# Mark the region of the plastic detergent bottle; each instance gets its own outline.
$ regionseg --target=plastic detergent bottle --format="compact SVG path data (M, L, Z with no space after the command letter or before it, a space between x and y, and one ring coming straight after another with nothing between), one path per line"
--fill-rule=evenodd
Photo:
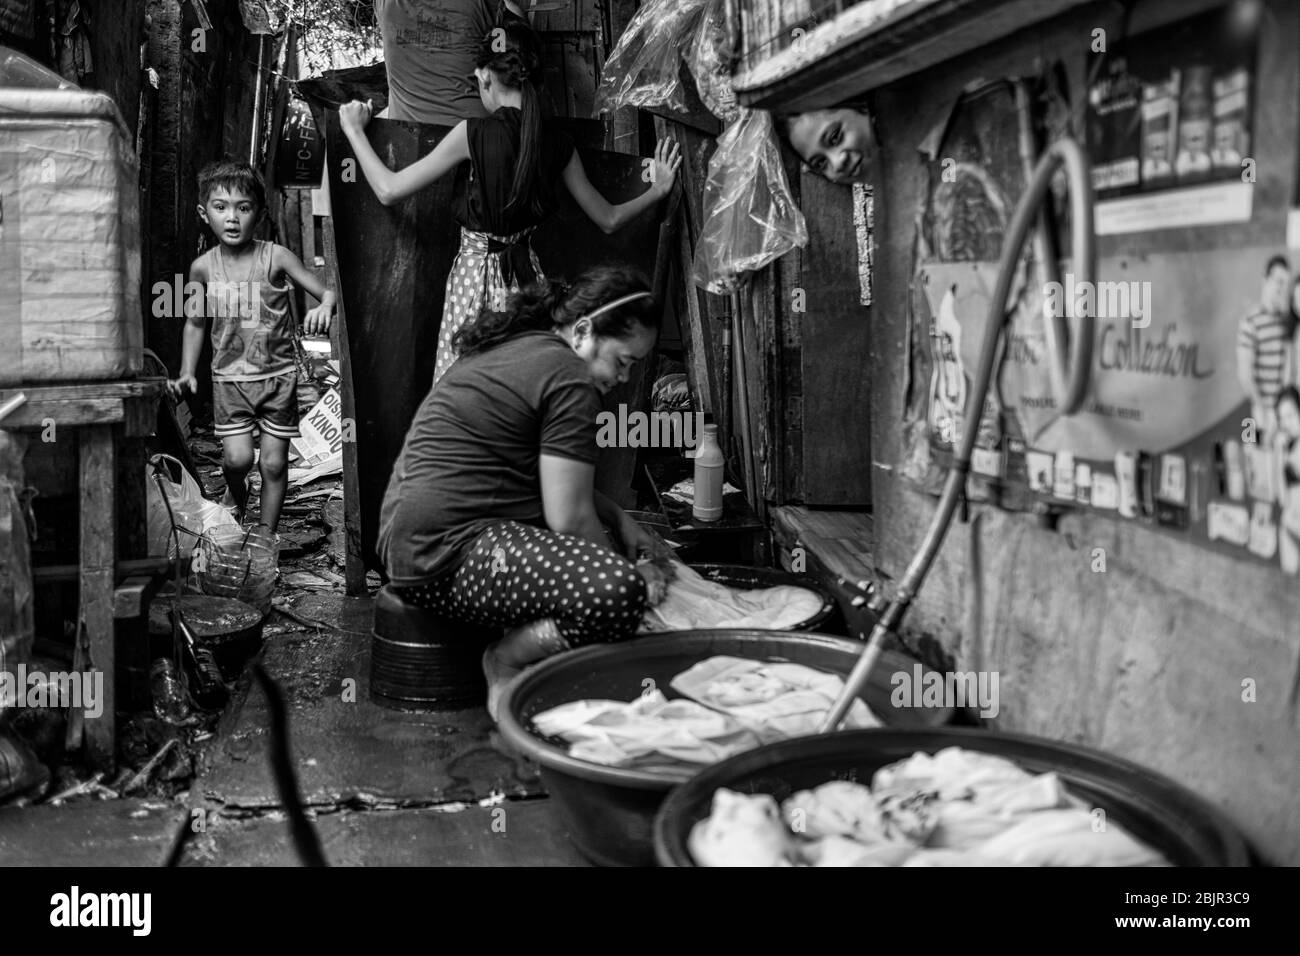
M701 521L716 521L722 517L723 507L724 458L718 442L718 427L710 424L704 426L701 440L694 457L694 499L692 513L694 518Z

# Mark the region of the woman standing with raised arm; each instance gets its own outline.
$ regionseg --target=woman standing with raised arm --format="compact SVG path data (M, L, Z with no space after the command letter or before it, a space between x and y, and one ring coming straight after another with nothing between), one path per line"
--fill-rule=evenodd
M465 161L471 164L466 193L458 200L455 215L462 228L461 248L447 282L434 378L435 385L453 361L452 337L483 308L501 310L506 295L544 276L529 240L530 233L556 209L558 184L562 181L586 214L606 233L615 231L670 192L680 160L677 145L664 141L657 144L650 186L647 191L623 204L611 205L590 183L570 137L543 118L540 104L541 58L536 34L524 24L510 23L493 29L481 42L474 76L489 117L460 122L427 156L399 171L390 170L374 152L363 131L371 115L368 104L350 102L340 110L341 123L369 183L382 203L389 205L433 183Z

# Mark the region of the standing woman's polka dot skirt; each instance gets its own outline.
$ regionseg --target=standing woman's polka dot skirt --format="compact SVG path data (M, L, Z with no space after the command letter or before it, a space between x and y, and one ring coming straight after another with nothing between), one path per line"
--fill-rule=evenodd
M501 264L501 254L488 251L493 241L508 245L522 240L526 242L530 229L503 238L461 227L460 247L447 281L435 360L434 383L438 381L457 358L452 342L455 333L484 309L498 311L504 308L507 295L518 290L518 284L506 284ZM535 252L529 245L528 254L538 282L545 278Z
M431 584L393 589L405 601L450 618L481 626L509 628L547 618L554 620L562 637L572 647L599 642L615 641L634 636L648 602L645 581L630 561L585 539L515 522L501 522L484 531L476 540L458 571Z

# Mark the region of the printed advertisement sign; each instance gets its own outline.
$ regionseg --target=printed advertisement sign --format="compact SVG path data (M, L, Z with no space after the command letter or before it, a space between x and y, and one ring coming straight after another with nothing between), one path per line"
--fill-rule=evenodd
M1296 575L1300 570L1300 361L1297 351L1300 255L1277 244L1101 258L1092 282L1075 275L1067 255L1055 276L1044 276L1029 253L1022 260L1009 297L993 383L977 423L963 420L997 275L1003 233L1025 176L1014 150L1024 120L1008 91L996 89L963 98L927 148L931 188L918 221L918 251L912 298L910 444L903 474L930 490L965 428L976 429L970 495L1016 511L1055 505L1086 509L1155 528ZM1089 95L1092 180L1099 196L1114 196L1096 210L1111 232L1136 232L1250 218L1253 184L1241 176L1253 129L1254 34L1228 35L1222 10L1131 39L1122 49L1150 51L1140 62L1119 56ZM1095 318L1089 387L1082 411L1061 417L1050 375L1046 318Z

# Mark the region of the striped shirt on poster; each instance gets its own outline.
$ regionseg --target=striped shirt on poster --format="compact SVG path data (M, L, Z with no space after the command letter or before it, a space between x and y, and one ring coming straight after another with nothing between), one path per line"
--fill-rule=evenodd
M1267 410L1271 409L1282 387L1294 378L1294 322L1290 314L1261 309L1247 316L1241 323L1238 336L1238 352L1248 354L1254 384Z

